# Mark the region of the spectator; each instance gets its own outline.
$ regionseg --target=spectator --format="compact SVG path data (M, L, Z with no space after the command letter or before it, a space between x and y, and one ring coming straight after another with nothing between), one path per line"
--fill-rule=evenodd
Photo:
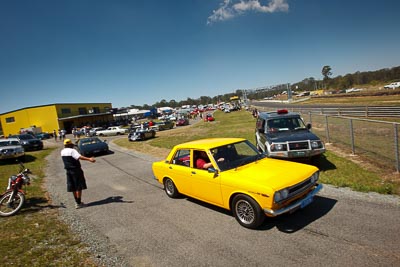
M76 203L75 208L80 209L85 205L81 200L82 194L82 190L87 189L86 181L84 175L84 173L81 167L80 160L85 160L89 161L93 163L96 161L93 157L90 158L80 155L80 153L73 148L74 146L70 139L64 139L64 148L61 152L61 156L63 161L66 172L67 180L67 192L72 192Z

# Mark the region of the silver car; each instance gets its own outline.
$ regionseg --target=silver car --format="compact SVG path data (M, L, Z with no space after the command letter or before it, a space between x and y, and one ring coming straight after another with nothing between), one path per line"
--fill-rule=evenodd
M8 138L6 139L0 139L0 160L17 158L22 160L25 156L25 152L20 142L17 138Z

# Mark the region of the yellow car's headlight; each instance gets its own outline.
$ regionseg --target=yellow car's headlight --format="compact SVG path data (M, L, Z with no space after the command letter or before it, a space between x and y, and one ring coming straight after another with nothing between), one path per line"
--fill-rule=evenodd
M311 183L314 183L318 181L319 177L319 171L315 172L311 177Z
M274 196L274 201L276 202L280 202L288 197L289 193L289 190L287 189L284 189L277 191Z

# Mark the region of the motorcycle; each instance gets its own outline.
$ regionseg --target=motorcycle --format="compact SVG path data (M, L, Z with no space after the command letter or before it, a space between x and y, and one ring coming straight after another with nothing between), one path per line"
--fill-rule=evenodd
M6 191L0 196L0 216L4 217L11 216L17 213L22 207L25 201L25 191L21 188L25 185L30 185L30 179L29 175L32 172L28 169L20 162L20 166L21 170L17 175L13 175L8 179L8 183Z

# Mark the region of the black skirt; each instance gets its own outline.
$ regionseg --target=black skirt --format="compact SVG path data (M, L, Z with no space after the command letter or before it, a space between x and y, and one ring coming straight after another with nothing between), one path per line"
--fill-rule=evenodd
M87 189L87 187L83 171L79 168L75 168L77 169L70 169L66 170L67 180L67 192L81 191L85 189Z

